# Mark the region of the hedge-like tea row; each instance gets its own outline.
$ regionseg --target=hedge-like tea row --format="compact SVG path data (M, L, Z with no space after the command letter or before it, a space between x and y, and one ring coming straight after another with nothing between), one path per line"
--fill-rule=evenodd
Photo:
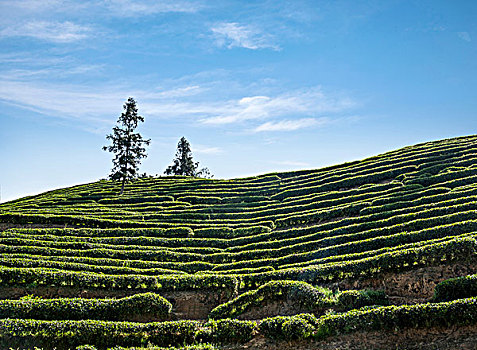
M112 266L101 264L96 265L73 262L57 261L44 259L43 257L35 256L34 260L30 254L25 257L17 258L12 257L8 254L3 254L0 257L0 266L8 267L35 268L41 267L42 268L56 269L72 271L78 271L113 274L155 275L185 274L185 272L178 270L155 268L149 268L143 269L124 266ZM126 260L122 262L125 265L129 264Z
M457 238L452 240L413 249L408 249L392 252L385 253L367 258L357 260L326 264L301 268L293 268L257 274L245 275L241 276L243 285L249 288L253 287L257 287L273 280L299 280L314 284L324 283L346 278L371 277L383 272L397 272L414 269L418 267L438 265L443 262L448 263L454 261L470 261L475 259L477 251L477 241L473 238Z
M68 243L72 244L77 243L90 246L98 244L107 246L109 245L128 246L132 247L137 246L142 246L148 249L158 247L180 251L186 251L185 249L194 247L199 248L214 248L215 251L221 251L229 246L229 240L221 239L188 238L190 239L180 238L164 238L139 236L135 237L131 236L94 237L88 236L81 236L79 231L76 235L57 235L48 233L38 235L39 231L29 231L29 234L24 231L10 229L6 231L0 232L0 239L10 238L21 239L28 241L43 241L46 245L48 242L57 243Z
M272 221L268 225L264 226L255 226L239 228L234 228L224 227L220 228L214 227L215 228L210 228L194 229L194 236L200 238L220 238L229 239L239 237L245 237L257 235L271 232L271 227L275 227Z
M471 212L450 216L447 220L440 218L431 221L435 226L428 224L421 230L406 232L401 225L392 226L387 228L372 230L361 233L344 235L287 246L277 249L248 250L232 254L218 253L208 256L204 256L204 260L219 264L213 270L220 270L257 267L267 265L276 268L281 265L304 262L336 255L351 254L426 240L435 239L477 231L477 220L467 220L477 218L477 213ZM238 261L227 264L226 258ZM453 221L456 223L438 226L443 223ZM414 223L417 229L421 227Z
M471 168L464 170L444 173L433 176L426 176L420 177L406 181L404 182L411 184L419 184L424 186L428 186L448 181L454 181L458 179L461 180L469 181L470 184L473 179L474 181L477 174L477 168Z
M28 214L9 212L0 213L0 222L15 224L36 224L59 225L84 226L95 228L130 228L135 227L139 228L150 227L168 228L183 227L184 224L180 225L170 222L141 221L145 218L141 216L139 221L108 219L75 215L66 215L40 214ZM257 226L264 226L273 228L275 224L271 221L260 221L248 224L246 223L236 223L228 224L224 220L222 224L218 223L210 224L204 222L200 223L187 223L187 226L193 229L200 228L205 228L213 226L223 226L235 228Z
M84 228L66 228L28 229L24 228L20 229L11 229L8 231L34 235L47 235L64 236L87 237L138 237L173 238L207 238L207 242L211 242L210 238L227 239L222 242L226 242L231 238L253 236L272 232L269 226L252 226L251 227L235 228L226 227L206 228L192 230L190 227L164 228L108 228L104 229ZM179 245L184 247L184 240L181 240Z
M473 233L465 233L457 236L446 236L442 238L421 241L394 246L381 248L374 250L348 254L336 255L305 261L301 263L296 263L281 265L277 268L280 269L295 268L330 263L337 263L343 261L348 261L361 259L379 255L385 253L412 248L417 248L452 240L459 238L464 238L473 237L475 238ZM224 265L219 265L217 266L221 267ZM215 270L218 267L214 267Z
M302 268L294 268L271 272L239 275L191 275L161 276L129 275L112 275L31 268L10 268L0 267L0 285L24 285L69 286L108 289L130 289L154 291L208 289L219 288L234 294L240 284L246 288L259 286L274 280L299 280L311 283L327 282L342 278L354 278L362 276L372 276L381 272L393 272L412 269L417 267L434 265L446 260L446 264L452 261L468 261L475 258L477 244L473 238L458 238L452 240L412 249L394 251L358 260L340 262Z
M134 275L112 275L92 273L67 271L39 268L10 268L0 267L0 286L6 286L27 285L50 286L69 286L79 288L93 288L119 290L127 289L131 290L154 291L193 290L200 290L207 289L222 290L231 294L237 290L238 286L238 280L235 276L215 275L174 275L156 276Z
M451 190L443 185L441 183L439 187L429 188L424 189L421 191L413 192L397 196L379 199L373 200L371 207L363 209L362 214L365 215L370 214L373 212L385 211L393 208L394 202L412 201L418 199L423 199L429 197L441 195L449 192ZM410 185L403 185L406 186L412 186Z
M224 197L214 196L209 196L188 195L186 196L179 196L176 200L189 203L194 205L199 204L210 204L233 203L239 203L246 202L244 203L254 202L258 202L268 200L269 197L264 196L234 196L230 197L228 196ZM234 193L236 195L239 193Z
M144 293L118 299L90 299L76 298L42 299L34 298L15 300L0 300L0 319L9 318L34 319L45 320L62 320L66 318L72 320L90 319L103 320L126 320L143 315L159 318L167 318L170 314L172 310L172 304L164 298L157 294L151 293Z
M6 349L11 347L16 348L32 348L37 346L51 349L53 344L57 350L73 349L77 346L86 344L93 345L101 349L110 348L114 346L138 346L150 344L168 347L172 345L176 346L195 343L198 338L197 333L200 329L200 323L196 321L171 321L152 323L139 323L85 320L77 321L56 321L13 319L2 319L0 323L0 347Z
M216 253L222 253L224 249L209 247L164 247L152 245L132 245L128 244L124 245L114 243L110 244L102 243L100 238L99 242L87 242L79 240L68 240L64 241L46 240L42 240L14 237L0 237L0 245L15 246L41 246L67 250L81 250L92 249L118 251L135 251L139 252L144 251L144 256L153 255L155 251L159 257L162 254L170 254L174 255L183 253L188 255L184 258L188 260L187 256L191 256L195 258L200 256L196 254L206 254L210 255Z
M88 344L102 348L117 346L136 346L148 344L159 346L173 346L204 342L227 344L248 341L255 335L260 334L270 338L292 340L312 338L319 339L361 331L378 331L417 328L444 327L477 324L477 301L474 297L450 302L395 306L386 306L365 310L355 310L340 314L323 316L318 318L310 314L303 314L292 316L279 316L258 321L214 320L203 323L196 321L172 321L148 323L115 322L86 320L82 321L49 321L14 319L0 319L0 344L3 348L12 347L55 346L58 350L69 349L84 344Z
M377 221L388 219L392 219L395 223L408 221L414 217L418 216L423 217L429 217L429 214L419 213L419 210L428 208L426 206L410 207L403 210L393 210L381 212L369 215L362 215L355 217L350 217L324 224L302 228L295 228L274 232L282 237L292 237L301 236L301 235L318 231L324 231L347 226L360 224L368 225L368 228L379 227L380 222L374 223ZM407 214L412 216L404 217L402 216ZM450 210L445 208L443 209Z
M322 243L316 242L305 243L300 246L291 246L281 250L275 251L260 250L228 254L223 253L206 256L198 254L174 252L165 250L110 250L106 249L68 250L46 247L12 246L0 246L0 251L4 253L26 253L48 255L68 255L74 257L81 256L110 257L124 259L143 259L147 257L158 260L162 260L164 264L154 264L154 266L139 266L144 268L172 269L193 272L213 269L215 271L243 269L254 269L258 267L287 265L334 256L335 255L352 254L405 244L467 233L477 230L477 220L454 223L407 233L390 234L385 230L379 230L367 234L368 239L358 240L367 237L358 234L326 239ZM298 252L308 246L315 247L321 245L325 247L312 251ZM272 255L268 259L251 260L242 260L248 257L264 257ZM240 262L224 264L224 259L232 259L237 258ZM203 259L223 264L215 265L199 261ZM350 242L340 244L338 239ZM64 264L59 266L66 269L69 264ZM457 219L463 219L463 216L456 216ZM333 247L331 242L339 243ZM468 213L475 217L475 212ZM189 265L182 262L189 260ZM443 222L448 222L453 220L447 219ZM289 256L284 254L290 250ZM53 263L49 267L56 267ZM329 241L328 245L323 243ZM178 261L173 263L167 261ZM101 271L107 273L106 269Z
M137 268L153 268L177 270L192 273L203 271L208 271L216 266L210 263L200 261L184 262L140 260L145 257L144 252L138 251L134 251L130 255L120 251L91 249L89 250L66 250L44 247L16 246L0 246L0 252L10 254L19 254L24 255L29 254L46 256L46 259L52 260L53 256L56 260L63 261L67 261L70 259L81 262L97 264L97 262L106 261L114 266L129 266ZM114 264L114 260L120 264Z
M153 345L168 347L202 342L219 343L242 343L251 339L257 328L256 322L231 320L211 320L204 324L198 321L172 321L145 323L119 322L86 320L78 321L56 321L13 319L2 319L0 323L0 347L5 348L15 347L22 348L32 348L36 346L44 346L50 349L52 344L59 350L64 350L87 344L103 349L115 346L130 346ZM91 347L83 347L83 349L91 350Z
M0 214L0 222L16 224L43 224L58 225L87 226L95 228L128 227L175 226L171 224L158 225L157 223L145 222L137 222L122 220L103 219L80 216L54 215L50 214L28 214L4 212Z
M213 271L214 273L237 274L249 274L267 271L274 271L273 267L268 265L268 261L259 260L247 263L250 265L266 265L262 266L240 269L231 269L230 266L235 266L238 264L213 265L209 263L198 262L192 263L177 263L131 260L126 260L80 257L32 255L19 253L4 254L0 260L1 265L9 267L43 267L56 268L64 270L83 271L99 272L109 274L139 274L143 275L172 274L184 273L184 271L191 273L202 271ZM419 247L452 239L452 236L446 236L440 239L421 241L404 245L382 248L378 250L369 251L344 255L338 255L306 261L302 263L296 263L280 266L280 269L326 263L360 259L396 250ZM26 246L21 249L14 248L12 251L25 250ZM30 252L39 252L38 249ZM51 251L49 250L42 252L45 253Z
M229 242L230 246L239 246L250 243L263 241L272 238L281 240L270 243L261 243L257 245L248 247L255 249L259 247L265 247L272 244L276 247L302 242L312 239L308 235L313 232L334 229L339 229L330 233L330 235L345 233L346 226L353 225L353 223L363 221L364 217L354 219L345 219L331 223L304 229L292 229L265 234L259 234L259 229L262 233L270 230L269 228L259 227L252 227L248 229L236 229L232 232L230 228L203 230L196 230L196 237L201 236L223 236L228 235L232 237L240 235L244 237L222 242L218 245L213 244L210 246L225 247L224 243ZM102 230L80 229L77 231L69 229L63 230L56 230L52 229L52 231L34 230L24 231L28 233L36 234L50 233L57 235L61 235L65 234L69 235L88 236L134 236L134 229L106 229ZM425 213L415 213L408 216L398 216L388 220L388 222L381 222L377 221L382 215L369 217L367 222L360 223L359 226L354 225L349 227L351 232L355 232L359 229L368 229L381 226L388 225L392 223L406 222L418 217L423 217ZM138 229L137 234L141 236L172 236L183 237L192 235L193 231L188 228L178 228L176 229ZM284 238L298 237L294 242L282 239ZM326 234L319 233L314 236L326 236ZM242 250L243 248L238 247L230 250ZM178 245L184 245L181 241ZM428 216L433 212L425 214ZM208 242L214 243L210 239Z
M300 309L304 308L310 311L319 306L329 306L325 299L326 295L323 291L315 288L311 285L307 283L299 281L271 281L254 290L244 293L229 301L214 308L209 314L210 319L232 318L244 313L253 307L258 307L265 303L280 299L285 300L289 299L295 302Z
M174 197L170 196L143 196L145 195L138 197L130 197L108 198L103 198L98 200L98 203L105 204L121 204L138 203L151 202L155 203L166 202L170 202L174 201Z
M114 348L110 348L107 350L220 350L220 348L215 345L206 343L206 344L189 345L177 347L168 347L166 348L157 346L133 347L127 347L115 346ZM83 345L76 347L76 350L99 350L95 346L91 345ZM40 349L38 348L34 350L47 350L45 349Z
M477 296L477 275L470 275L466 276L460 277L450 279L443 281L436 285L433 300L439 302L443 301L447 301L464 298Z
M271 266L259 266L261 267L251 268L235 269L219 271L215 270L215 266L211 271L215 274L252 274L261 272L265 272L276 271L274 270L276 269Z
M374 213L404 208L410 205L415 206L423 204L434 203L452 199L461 198L467 196L475 196L477 193L477 188L474 187L462 190L458 188L451 191L449 188L443 187L437 187L433 188L430 188L424 191L416 192L411 194L400 196L390 197L376 200L372 202L372 206L362 210L360 214L363 215L368 215ZM444 183L438 185L446 185Z
M258 289L246 292L231 300L214 308L209 314L210 319L232 318L242 314L248 311L253 307L261 307L270 302L278 300L291 302L296 307L297 313L301 311L316 311L320 309L333 307L342 310L348 310L370 305L389 305L389 301L383 291L361 290L362 291L352 290L334 293L330 290L322 288L316 288L306 282L285 280L279 281L271 281L259 287Z
M257 250L262 250L281 249L281 253L295 253L307 251L306 247L311 245L315 249L319 246L324 247L348 242L351 240L355 241L380 236L386 236L407 231L414 231L436 226L464 221L477 219L475 208L477 208L477 202L473 202L450 207L436 208L420 212L398 215L381 220L369 221L356 224L346 225L348 220L344 218L344 225L326 225L321 231L319 226L315 226L303 229L295 229L284 231L273 232L274 241L266 241L263 239L256 243L251 243L244 245L230 247L225 250L229 252L241 252Z
M229 207L217 211L216 206L209 206L205 209L188 208L185 210L163 211L167 214L174 218L191 219L203 218L208 220L213 219L241 219L246 220L262 218L262 220L279 219L287 216L283 214L296 214L302 212L307 212L317 209L325 209L327 208L359 201L370 201L400 190L408 191L412 188L421 188L417 185L404 186L400 183L375 185L370 188L354 190L343 192L337 191L320 195L314 196L312 198L289 201L285 203L269 204L265 202L261 207L253 208L242 207L241 210L233 210Z
M328 210L321 210L315 211L311 213L291 215L284 218L279 219L275 220L276 227L280 228L300 225L318 222L338 218L345 216L354 216L359 214L360 210L369 206L371 203L365 202L350 205L339 208Z
M382 169L390 166L394 167L398 164L416 164L418 169L422 168L426 163L441 162L446 160L464 156L476 151L474 144L476 140L468 141L455 139L457 146L443 143L436 143L424 148L418 150L414 147L408 147L379 156L372 157L361 161L341 164L328 167L313 171L298 171L280 174L280 177L286 181L285 184L291 187L300 187L313 181L328 178L332 175L344 175L360 173L365 174L367 170Z
M163 198L170 201L170 194L177 195L188 192L192 195L203 194L208 198L220 192L227 196L237 193L244 198L252 197L262 193L271 194L279 188L284 189L283 193L290 191L301 191L313 188L312 194L316 196L316 191L326 191L347 188L346 184L354 187L361 181L363 186L371 186L371 190L366 194L366 187L359 188L361 201L367 198L375 200L373 193L379 198L385 194L380 191L374 191L376 187L389 185L391 190L395 186L401 186L397 183L371 185L377 181L388 181L400 176L407 176L405 180L412 184L413 179L422 179L427 172L435 182L450 181L449 189L454 187L464 179L468 182L473 180L465 175L474 174L475 169L453 169L459 171L437 173L451 168L447 165L470 165L473 161L472 147L465 148L464 144L473 145L473 141L469 139L460 143L456 141L452 146L437 143L429 146L430 152L420 151L416 152L409 150L390 154L394 154L399 156L382 156L356 163L351 174L346 166L335 167L336 171L329 173L323 170L301 174L297 178L287 175L283 176L284 181L275 176L277 180L269 180L270 184L261 186L243 186L242 181L199 181L183 179L169 179L138 181L128 187L132 192L119 201L126 201L130 198L136 198L140 201L149 198ZM194 228L215 226L228 227L236 227L260 224L273 228L273 222L261 222L258 215L269 213L266 218L281 220L278 224L297 225L322 220L321 214L317 217L312 213L303 213L305 217L299 217L299 212L304 209L334 205L330 203L322 203L311 200L307 203L294 201L292 206L279 206L272 204L275 209L266 207L250 212L243 212L237 216L224 212L224 218L229 216L231 220L214 220L222 216L214 214L212 205L209 212L210 218L203 212L194 209L163 212L156 214L145 212L140 214L129 212L129 218L135 220L114 220L129 211L123 210L103 212L107 207L95 206L93 201L73 208L66 213L61 209L67 206L46 207L47 211L30 211L12 212L9 217L4 217L7 221L21 223L31 222L53 224L88 225L102 227L124 226L137 227L151 226L174 227L176 223ZM26 202L35 205L33 199L44 198L43 203L67 199L99 201L103 199L115 202L115 198L105 197L114 194L113 188L117 188L116 184L104 182L51 192L40 196L27 198ZM343 201L338 192L332 194L338 202ZM248 218L250 223L235 221L234 217L243 219ZM144 221L144 219L161 220L156 224ZM403 186L409 189L420 185ZM241 183L241 186L233 186L234 182ZM10 205L13 210L18 201ZM265 200L266 196L254 199ZM26 217L18 217L22 212ZM9 215L4 210L2 215ZM344 215L355 215L351 212ZM85 215L74 215L81 212ZM283 218L283 213L289 213ZM295 217L289 219L290 214Z
M360 186L367 183L374 183L385 180L391 179L403 173L415 171L417 167L414 165L406 165L401 168L379 172L374 172L370 174L360 175L357 176L344 178L333 182L327 182L316 186L285 190L271 197L271 199L275 199L282 200L287 197L295 197L317 192L336 190L343 188L348 188Z
M309 314L303 314L289 317L279 316L262 320L259 325L259 331L267 337L290 340L311 338L322 339L332 336L362 331L372 331L395 330L410 328L444 327L473 324L477 324L477 299L470 298L457 300L450 302L395 306L384 306L366 310L354 310L340 314L323 316L319 318Z
M175 262L163 262L140 260L125 260L109 258L101 258L74 256L56 255L52 255L49 253L57 252L49 249L31 247L30 249L23 249L26 247L22 247L16 252L3 254L4 259L22 259L64 262L90 265L96 267L104 266L106 268L111 267L126 268L142 270L171 270L171 272L182 273L181 271L189 273L194 273L202 271L211 271L215 266L214 264L203 262L193 262L189 263ZM66 269L66 265L61 267L61 269ZM46 255L38 255L38 253L42 253Z

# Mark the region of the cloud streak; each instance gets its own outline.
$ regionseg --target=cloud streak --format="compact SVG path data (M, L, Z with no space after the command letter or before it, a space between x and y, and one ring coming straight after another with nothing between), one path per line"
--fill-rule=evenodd
M137 0L133 1L129 0L108 0L103 2L113 15L121 17L134 17L151 15L163 13L192 13L198 11L200 7L198 3L190 1L168 0L156 1L158 0Z
M56 43L69 43L78 41L87 38L91 31L91 28L74 23L69 21L61 22L37 21L31 21L10 26L5 28L0 31L0 37L28 37Z
M250 120L255 120L294 115L317 116L324 113L334 113L346 110L355 106L355 102L349 98L325 94L319 86L307 89L297 90L275 96L254 96L244 97L236 101L228 101L226 113L207 117L201 119L201 123L212 125L222 125L242 122Z
M95 16L102 17L106 16L121 17L133 17L146 16L164 13L192 13L198 11L202 6L198 1L180 0L92 0L85 1L65 0L20 0L10 1L0 0L0 5L5 5L17 16L23 16L40 15L56 13L67 14Z
M264 32L256 27L243 25L233 22L220 22L222 23L217 23L210 28L215 39L215 42L218 47L224 47L231 49L236 47L249 49L253 50L264 49L280 50L280 47L274 43L274 39L272 35Z
M114 82L91 86L49 82L49 84L36 79L46 73L41 68L36 74L34 70L17 71L0 79L0 101L43 114L52 118L73 120L91 128L107 126L124 101L129 96L136 97L140 106L140 113L148 118L158 118L203 127L216 127L237 131L241 130L254 133L275 132L289 132L307 128L323 126L343 118L342 114L355 107L357 103L348 97L325 92L319 87L294 90L283 93L261 95L239 96L249 88L243 86L241 91L235 91L236 98L220 97L219 91L224 88L221 84L209 83L185 82L180 79L175 84L169 82L167 88L143 87L139 89L131 87L129 83ZM204 147L203 153L218 153L219 150Z
M470 42L472 41L470 34L467 32L459 32L457 33L459 38L465 41Z
M282 131L286 132L293 131L306 128L320 126L328 124L330 122L329 118L324 117L319 119L311 118L302 118L294 120L283 120L275 122L267 122L260 125L254 129L254 132L259 132Z

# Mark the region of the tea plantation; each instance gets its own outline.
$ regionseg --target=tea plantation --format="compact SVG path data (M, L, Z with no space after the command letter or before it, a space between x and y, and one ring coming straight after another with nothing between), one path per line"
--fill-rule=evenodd
M229 180L219 180L179 177L143 178L127 184L124 195L118 196L120 184L107 180L52 191L0 204L0 348L115 349L134 347L205 349L225 348L265 348L263 344L299 344L313 343L316 349L339 337L376 331L389 334L411 329L470 329L477 344L477 260L477 135L415 145L363 160L320 169L268 174L261 176ZM262 345L253 342L262 338Z

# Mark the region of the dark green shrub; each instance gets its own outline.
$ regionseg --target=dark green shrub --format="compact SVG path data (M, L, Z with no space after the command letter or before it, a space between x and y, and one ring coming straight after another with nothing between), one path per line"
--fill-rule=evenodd
M439 283L435 288L433 300L437 302L448 301L475 296L477 296L477 275L469 275L467 276L459 277L446 280Z
M251 339L256 328L256 323L252 321L241 321L233 319L223 319L221 320L209 320L205 326L210 328L212 337L211 336L211 340L215 342L226 343L241 343L249 341Z
M348 290L340 293L337 298L337 308L344 310L350 310L360 308L365 306L374 305L389 305L389 301L384 291L364 290Z
M265 303L276 300L289 300L295 303L302 308L305 308L310 311L324 303L325 295L322 291L305 282L297 281L271 281L261 286L257 289L242 294L226 303L219 305L209 313L209 318L215 319L235 317L247 311L252 307L256 306L260 306Z
M307 320L299 318L291 318L284 322L282 326L283 336L284 334L285 339L293 340L294 339L305 339L311 336L315 328Z
M308 338L314 334L316 328L319 324L319 320L314 315L308 314L298 314L300 315L288 316L280 316L263 319L263 320L259 322L259 329L260 333L271 338L291 340L299 340Z
M164 298L159 295L152 293L143 293L123 298L115 299L93 299L71 298L48 299L32 298L26 298L18 300L0 300L0 318L38 319L45 320L60 320L66 317L71 320L89 319L106 320L126 320L131 317L145 315L166 318L170 315L172 308L172 304Z

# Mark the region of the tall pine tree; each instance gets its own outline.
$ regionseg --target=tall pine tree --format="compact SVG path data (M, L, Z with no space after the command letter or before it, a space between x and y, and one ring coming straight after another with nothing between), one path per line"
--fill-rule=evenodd
M164 173L167 175L177 175L199 177L210 178L214 176L210 174L209 168L203 168L199 170L199 162L194 162L193 160L191 148L189 142L183 136L178 143L176 154L172 165L167 168Z
M112 161L113 165L109 178L113 180L117 180L121 181L121 190L120 195L123 194L126 181L128 181L138 176L138 169L142 159L147 157L145 146L150 144L150 139L146 140L138 133L134 132L137 127L139 122L144 122L144 118L138 114L138 110L136 106L136 101L130 96L127 101L123 106L124 112L118 117L117 126L113 127L113 132L105 137L113 143L109 146L104 146L103 150L114 153L115 156Z

